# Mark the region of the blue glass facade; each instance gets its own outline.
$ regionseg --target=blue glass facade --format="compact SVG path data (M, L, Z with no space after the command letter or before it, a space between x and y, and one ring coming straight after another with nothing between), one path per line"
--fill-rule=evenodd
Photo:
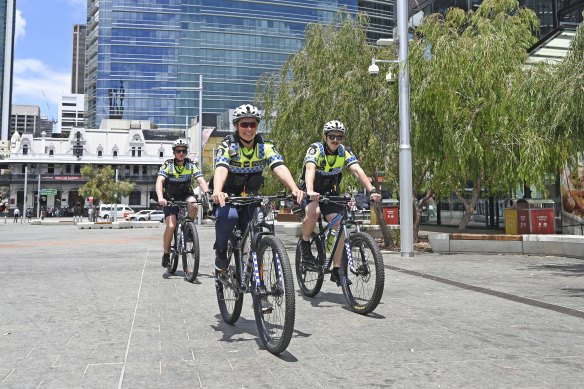
M198 75L203 74L203 111L219 113L245 102L253 101L257 81L262 73L278 70L286 58L301 47L307 22L329 22L341 6L346 6L349 12L357 12L357 0L274 0L268 3L246 0L88 0L86 70L87 126L96 127L105 118L142 119L150 120L162 127L184 127L186 119L198 115Z

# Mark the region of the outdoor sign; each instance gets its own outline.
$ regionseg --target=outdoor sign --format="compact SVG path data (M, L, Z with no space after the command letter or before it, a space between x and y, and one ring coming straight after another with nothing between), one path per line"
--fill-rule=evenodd
M40 194L44 196L49 195L56 195L57 193L57 189L41 189L40 192Z
M568 234L584 235L584 154L580 153L577 159L572 162L565 165L560 171L561 202L562 204L562 232Z

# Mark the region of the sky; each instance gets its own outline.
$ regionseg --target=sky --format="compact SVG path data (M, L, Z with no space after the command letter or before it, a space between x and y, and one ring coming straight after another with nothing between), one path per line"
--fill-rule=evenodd
M73 25L86 23L86 14L87 0L16 0L16 25L14 59L13 76L13 90L12 103L20 105L38 105L41 110L41 115L57 121L58 113L58 107L62 94L70 94L71 77L72 45Z

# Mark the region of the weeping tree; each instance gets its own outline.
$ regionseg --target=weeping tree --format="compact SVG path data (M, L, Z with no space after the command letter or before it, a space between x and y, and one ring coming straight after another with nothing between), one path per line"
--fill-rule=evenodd
M115 181L115 170L109 165L97 170L91 165L84 165L81 170L81 175L89 180L79 190L79 194L84 197L93 197L96 205L103 202L107 204L112 203L119 203L122 196L128 196L133 190L136 184L126 181Z
M300 178L305 153L311 143L321 140L323 125L330 120L337 119L343 122L348 129L346 142L357 156L363 169L372 177L373 184L378 190L381 179L390 184L396 183L399 137L397 118L397 98L396 87L386 84L383 77L371 77L367 70L372 58L385 55L379 49L367 44L366 37L367 18L361 15L355 19L341 11L329 25L310 24L307 29L303 48L286 61L278 74L265 75L259 82L258 104L268 113L265 118L271 136L286 159L286 163L294 176ZM349 175L344 174L342 191L360 188L359 184ZM393 244L389 231L386 227L378 207L378 218L381 222L386 248Z
M523 65L527 57L527 50L536 40L534 34L538 28L538 19L532 11L519 7L516 0L485 0L476 12L451 8L443 15L427 16L417 31L419 37L412 42L410 53L413 156L426 171L420 178L425 182L418 187L426 190L426 200L432 195L447 197L454 193L464 206L464 214L459 225L459 230L464 230L483 191L502 191L516 188L523 178L521 173L531 169L530 174L542 174L543 165L533 164L521 157L525 147L529 147L539 161L547 158L548 150L540 137L527 137L523 127L516 118L525 107L520 86L525 84ZM418 203L418 212L423 204Z

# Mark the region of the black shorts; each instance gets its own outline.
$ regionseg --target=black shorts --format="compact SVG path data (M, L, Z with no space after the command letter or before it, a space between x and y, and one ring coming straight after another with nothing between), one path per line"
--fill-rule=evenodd
M163 209L162 209L165 216L165 218L172 215L178 215L179 211L179 207L177 206L164 206Z
M321 214L324 215L337 214L342 212L344 208L344 206L336 203L327 203L319 202L319 206L321 211ZM307 203L308 204L312 202L311 200L308 200Z

